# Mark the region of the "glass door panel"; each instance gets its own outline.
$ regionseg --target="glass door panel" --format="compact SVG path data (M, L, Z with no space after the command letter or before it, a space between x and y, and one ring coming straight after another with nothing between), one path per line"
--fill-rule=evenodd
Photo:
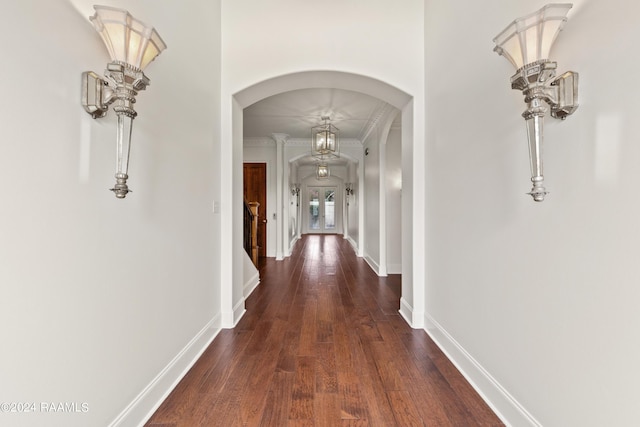
M336 196L336 187L310 187L308 190L308 199L309 219L308 228L309 232L322 233L334 233L337 229L337 222L335 202Z
M336 188L324 188L324 229L328 231L334 231L336 227L335 206L335 196Z
M320 221L321 216L320 211L320 200L319 193L320 193L318 188L309 188L309 229L315 231L319 231L321 226Z

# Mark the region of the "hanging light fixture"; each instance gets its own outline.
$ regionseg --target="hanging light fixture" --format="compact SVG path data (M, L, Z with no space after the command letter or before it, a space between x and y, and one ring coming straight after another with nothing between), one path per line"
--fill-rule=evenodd
M311 146L312 156L321 160L321 161L326 158L339 157L339 129L330 123L329 124L330 117L326 116L322 116L321 119L325 122L322 124L311 128L312 137Z
M324 163L320 163L317 165L316 176L318 180L328 179L330 175L330 170L328 164Z
M138 91L144 90L149 84L149 80L143 71L148 64L167 47L153 27L147 25L136 19L126 10L105 6L94 6L95 14L90 19L106 46L112 61L107 64L106 77L102 77L91 71L82 73L82 103L86 111L94 118L100 118L106 115L109 105L114 104L113 109L117 116L116 171L115 175L116 181L115 187L111 189L118 198L125 198L130 191L127 185L128 167L133 119L138 115L133 106Z
M503 56L513 64L517 71L511 78L511 87L523 92L528 107L522 115L526 119L530 160L532 188L529 193L537 203L543 201L547 192L544 186L542 151L543 145L543 120L548 110L547 105L551 107L551 116L564 120L578 108L578 74L570 71L556 77L557 63L549 60L549 52L559 32L567 20L566 16L573 4L548 4L539 10L515 20L493 40L496 44L494 51Z

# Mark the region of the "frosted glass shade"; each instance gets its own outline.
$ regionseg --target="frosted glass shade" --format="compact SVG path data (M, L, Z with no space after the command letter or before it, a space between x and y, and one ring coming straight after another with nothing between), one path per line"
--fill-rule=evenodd
M515 20L504 30L493 39L496 44L494 51L505 57L518 69L528 64L545 59L549 59L549 53L557 35L566 21L566 16L573 4L566 3L564 4L549 4L537 11Z
M118 61L123 62L142 70L158 55L165 49L166 45L153 27L147 25L136 19L126 10L105 6L94 6L95 15L89 18L102 38L109 52L112 61Z

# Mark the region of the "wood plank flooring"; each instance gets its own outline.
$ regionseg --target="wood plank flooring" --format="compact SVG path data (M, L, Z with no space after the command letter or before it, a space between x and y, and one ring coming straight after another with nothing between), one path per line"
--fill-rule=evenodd
M307 427L360 426L499 426L503 425L423 330L412 330L399 315L400 275L378 278L340 235L306 235L297 243L293 255L284 261L264 260L260 268L261 283L246 302L247 312L234 330L222 330L202 356L148 422L146 427L243 426Z

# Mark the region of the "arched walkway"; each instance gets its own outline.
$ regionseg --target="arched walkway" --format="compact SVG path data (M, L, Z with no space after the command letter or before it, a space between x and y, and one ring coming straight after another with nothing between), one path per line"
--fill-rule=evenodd
M381 99L402 111L402 146L403 192L402 209L403 213L402 228L403 254L402 274L403 278L400 313L415 328L423 327L424 309L424 263L415 256L423 257L423 253L416 253L413 236L417 230L424 232L424 217L415 215L414 207L424 207L424 200L416 199L419 203L414 203L413 184L414 174L419 173L423 181L424 171L418 171L413 167L414 127L413 97L388 83L366 76L336 71L306 71L279 76L256 83L234 94L232 101L231 123L223 123L223 136L225 126L231 135L231 144L223 142L221 151L222 204L229 207L221 211L222 231L222 247L230 249L222 252L221 272L222 294L222 327L233 327L244 312L242 265L242 217L240 210L242 203L242 119L243 109L254 103L271 96L298 89L313 88L333 88L360 92ZM282 230L285 226L283 222L278 228Z

